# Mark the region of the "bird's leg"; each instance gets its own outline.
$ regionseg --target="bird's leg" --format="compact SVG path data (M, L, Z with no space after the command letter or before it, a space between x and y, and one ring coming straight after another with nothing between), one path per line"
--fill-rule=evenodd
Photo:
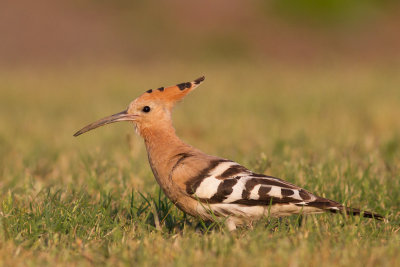
M231 232L236 230L236 225L233 219L229 218L227 218L225 222L225 224L229 231Z

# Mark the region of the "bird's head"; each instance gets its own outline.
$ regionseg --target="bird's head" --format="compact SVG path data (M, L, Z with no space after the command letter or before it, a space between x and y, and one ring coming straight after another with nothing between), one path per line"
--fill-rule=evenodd
M203 76L191 82L187 82L168 87L161 87L157 89L152 89L148 90L130 103L127 109L123 111L104 118L97 121L86 126L74 134L74 136L78 136L86 132L104 125L116 122L125 121L130 121L134 123L139 134L142 134L144 130L160 125L171 120L171 111L175 104L181 100L190 92L204 81L205 77Z

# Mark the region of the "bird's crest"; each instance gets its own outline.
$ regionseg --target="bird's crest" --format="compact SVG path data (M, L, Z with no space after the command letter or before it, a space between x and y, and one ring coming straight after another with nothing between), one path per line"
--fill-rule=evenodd
M173 107L175 103L181 100L189 93L202 83L206 78L203 76L191 82L186 82L180 83L176 85L167 87L161 87L157 89L150 89L141 95L138 99L146 101L161 101L168 105L168 106Z

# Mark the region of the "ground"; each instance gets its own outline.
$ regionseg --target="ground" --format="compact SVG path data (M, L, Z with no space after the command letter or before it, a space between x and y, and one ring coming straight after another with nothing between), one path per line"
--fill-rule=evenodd
M3 70L0 74L0 265L9 266L47 264L64 266L107 265L219 266L223 265L244 266L395 266L400 264L400 174L400 75L391 67L323 66L302 68L259 64L250 66L198 66L198 73L188 72L185 66L134 67L130 66L94 66ZM206 82L187 97L174 111L174 120L178 135L185 141L206 152L234 160L253 170L285 179L317 194L351 206L381 213L390 220L387 224L372 220L327 214L304 217L295 216L281 220L267 218L252 226L230 234L222 224L209 224L185 215L174 207L159 190L149 167L143 143L129 123L112 124L74 139L72 133L98 118L124 110L130 101L146 90L192 80L204 74Z

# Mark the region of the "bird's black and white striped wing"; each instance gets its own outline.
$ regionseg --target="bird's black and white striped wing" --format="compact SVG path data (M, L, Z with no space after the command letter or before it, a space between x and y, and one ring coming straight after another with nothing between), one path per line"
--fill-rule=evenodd
M340 204L314 195L307 191L290 183L274 177L264 175L256 174L250 171L237 163L226 160L215 160L210 163L209 167L202 171L198 176L194 177L186 183L186 189L187 193L203 202L210 204L239 204L249 206L265 206L279 204L293 204L299 207L311 206L316 208L325 209L337 209Z

